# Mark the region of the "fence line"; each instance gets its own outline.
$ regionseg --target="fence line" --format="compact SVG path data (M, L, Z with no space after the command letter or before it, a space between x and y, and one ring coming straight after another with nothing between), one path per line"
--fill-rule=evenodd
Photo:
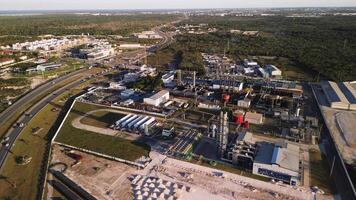
M111 156L104 154L93 151L90 150L77 147L62 143L54 141L53 144L58 144L58 145L73 149L87 153L91 154L105 158L113 160L127 164L135 166L142 168L144 168L146 165L130 161L113 156Z

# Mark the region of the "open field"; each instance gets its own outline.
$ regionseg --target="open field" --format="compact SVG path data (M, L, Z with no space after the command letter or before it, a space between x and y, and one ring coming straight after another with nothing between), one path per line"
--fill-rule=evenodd
M80 122L83 124L94 126L102 128L107 128L115 122L126 115L119 113L115 113L107 111L99 111L97 112L93 112L90 114L81 119Z
M65 154L62 147L55 145L53 147L51 164L60 163L62 164L58 166L68 166L64 173L64 174L70 178L86 190L92 193L96 198L105 200L106 199L131 200L130 183L127 177L134 172L135 168L119 162L113 161L77 151L73 152L83 157L79 164L76 161ZM57 191L47 184L49 193L44 196L49 200L58 196Z
M100 134L76 128L72 126L72 121L78 117L88 112L99 109L104 108L96 105L88 104L77 102L68 116L56 139L54 139L58 142L101 153L104 154L121 158L127 160L134 161L139 158L143 156L148 156L150 149L149 145L142 144L137 142L124 139L118 137L114 137Z

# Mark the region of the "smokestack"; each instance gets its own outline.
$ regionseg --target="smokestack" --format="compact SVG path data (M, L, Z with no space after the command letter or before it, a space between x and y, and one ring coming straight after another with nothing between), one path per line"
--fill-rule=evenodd
M299 106L296 110L296 117L299 117L300 113L300 109Z
M177 70L177 84L180 85L182 84L182 71L181 70Z
M193 75L193 88L197 87L196 86L196 73L194 70Z

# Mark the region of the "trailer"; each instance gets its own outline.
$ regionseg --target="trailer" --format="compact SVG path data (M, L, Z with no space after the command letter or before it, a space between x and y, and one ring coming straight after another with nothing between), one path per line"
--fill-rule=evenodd
M145 117L136 123L133 128L135 131L139 126L140 128L140 124L141 125L145 122L150 118L149 116L145 116Z
M120 124L120 128L123 128L129 123L138 117L137 115L134 115L122 123Z
M132 125L134 125L139 121L144 118L144 116L140 116L128 124L127 128L130 129L134 126Z
M167 107L174 103L172 100L169 101L164 104L164 107Z
M117 121L116 121L115 125L118 126L123 122L134 115L130 114L129 114L119 120Z
M154 117L152 117L140 126L140 130L144 130L145 126L147 126L152 123L156 120Z

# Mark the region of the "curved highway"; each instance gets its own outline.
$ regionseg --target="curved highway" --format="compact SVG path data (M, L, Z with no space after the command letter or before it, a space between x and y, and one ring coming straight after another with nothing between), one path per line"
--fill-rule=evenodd
M4 163L9 152L11 152L11 148L15 142L17 138L27 123L31 120L32 116L34 116L44 107L51 101L67 90L75 87L82 83L81 79L74 82L70 83L46 96L26 111L26 114L21 115L17 121L19 124L23 123L24 125L22 127L18 126L12 126L8 131L5 137L7 141L3 143L0 147L0 172ZM39 96L47 92L51 89L57 84L63 83L63 82L84 72L86 70L80 70L56 79L44 84L33 90L14 103L14 104L2 113L1 112L0 125L1 125L13 115L21 104L26 103L34 98ZM56 84L53 84L55 80Z

